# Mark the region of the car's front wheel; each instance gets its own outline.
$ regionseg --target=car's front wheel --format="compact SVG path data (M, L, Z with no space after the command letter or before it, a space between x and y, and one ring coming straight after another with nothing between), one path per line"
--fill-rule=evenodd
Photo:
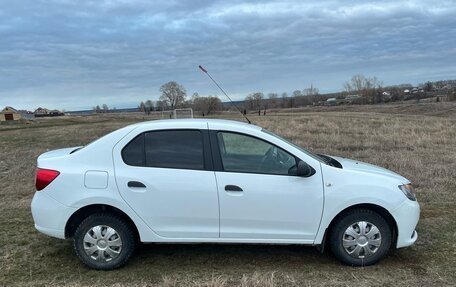
M345 264L356 266L365 266L374 264L384 257L390 248L392 240L392 234L391 229L387 222L382 216L375 212L367 209L357 209L348 212L336 221L329 235L331 249L334 255Z
M122 219L112 214L102 213L104 214L94 214L87 217L78 227L73 238L75 252L83 263L92 268L100 270L110 270L120 267L125 264L134 252L136 243L135 237L129 225Z

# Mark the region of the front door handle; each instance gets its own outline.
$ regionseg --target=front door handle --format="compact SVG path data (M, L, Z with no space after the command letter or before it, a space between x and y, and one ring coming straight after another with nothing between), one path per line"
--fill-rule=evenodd
M146 187L143 183L136 181L129 181L127 185L129 186L127 187L140 188L146 188Z
M234 185L226 185L225 187L225 191L232 192L241 192L244 190L238 186Z

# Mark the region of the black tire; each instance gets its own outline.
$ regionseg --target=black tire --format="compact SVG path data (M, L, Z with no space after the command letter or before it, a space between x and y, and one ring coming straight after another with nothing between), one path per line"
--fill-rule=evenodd
M364 209L355 209L343 214L334 224L329 233L330 247L335 257L345 264L353 266L368 266L376 263L386 255L390 248L392 241L392 235L391 228L385 219L380 215L372 210ZM356 223L362 221L367 222L376 226L380 233L381 241L380 245L372 255L365 254L366 250L365 248L369 248L374 251L376 247L373 245L369 245L364 248L361 248L361 255L356 258L351 256L348 252L351 251L357 246L349 247L349 251L346 251L343 245L343 238L350 240L354 239L354 237L344 235L345 231L351 226L357 226ZM371 238L378 239L379 235ZM363 256L366 258L358 258Z
M83 220L76 230L73 238L73 242L75 253L84 264L91 268L99 270L110 270L118 268L124 265L134 253L136 246L136 242L134 234L131 227L122 219L114 214L106 213L100 213L88 216L85 220ZM120 237L121 241L121 247L117 246L113 247L118 253L115 258L110 257L107 252L101 251L107 260L98 261L89 256L85 251L84 244L84 238L86 234L96 226L103 226L102 230L105 230L105 235L108 226L115 230L117 234L109 238L114 239ZM100 251L97 251L92 255L96 257Z

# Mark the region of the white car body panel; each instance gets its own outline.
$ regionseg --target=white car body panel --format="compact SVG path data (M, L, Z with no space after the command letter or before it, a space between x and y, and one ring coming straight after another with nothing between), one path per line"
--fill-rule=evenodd
M124 166L116 173L117 183L122 197L148 225L157 235L167 238L219 238L219 216L217 187L213 171L202 171L174 169L171 174L168 168L141 168ZM146 188L127 187L127 182L137 180L145 184ZM121 158L115 165L121 165Z
M323 194L322 177L319 162L301 151L266 133L259 128L251 125L243 124L233 130L230 121L211 121L208 126L210 130L234 131L263 139L284 149L311 165L316 170L316 174L308 178L292 176L269 175L249 173L216 172L220 202L220 238L244 238L273 240L278 239L296 240L302 243L313 244L319 226L323 208ZM235 185L242 188L244 192L225 192L225 185Z
M58 238L63 239L65 238L65 226L68 220L73 213L77 211L78 208L73 207L69 207L62 204L54 199L45 192L37 192L34 196L32 202L32 215L34 219L35 224L35 228L39 231L47 235Z
M141 167L129 166L122 161L121 154L122 148L140 133L153 130L170 129L168 120L155 122L146 123L117 143L113 150L113 155L116 172L117 186L123 199L129 204L154 232L156 236L162 237L160 241L172 238L176 240L188 238L194 239L199 238L219 238L219 215L217 189L214 172L210 171ZM207 129L207 122L201 122L181 121L173 125L173 129ZM146 185L146 189L129 188L126 182L135 180L141 181Z
M259 174L252 174L221 172L216 172L220 202L220 238L281 239L301 240L309 244L313 244L316 232L319 226L323 204L323 193L320 176L302 178L295 176L279 176ZM224 190L226 185L235 185L242 188L243 192L233 192Z
M352 169L347 168L343 165L344 160L340 160L344 168L342 169L322 164L323 178L325 189L325 210L321 222L321 227L315 239L315 242L321 242L327 227L328 227L333 219L342 211L348 207L361 204L373 204L384 208L391 214L393 210L397 209L403 202L409 201L399 189L398 186L405 183L410 183L406 179L400 176L393 177L390 173L386 177L379 172L369 172L358 169L360 168ZM369 169L373 169L373 165L369 165ZM360 167L365 163L359 163Z
M390 170L381 167L366 163L358 161L334 156L330 156L339 161L343 166L345 170L359 171L360 172L370 174L377 174L390 177L396 179L400 180L404 184L411 182L402 176Z
M259 127L238 122L218 120L186 120L154 121L132 125L116 131L71 154L75 148L63 149L45 153L38 158L38 168L58 170L60 174L54 181L41 191L37 191L31 205L36 228L43 233L60 238L65 238L65 227L70 216L80 208L95 204L105 204L121 210L133 221L143 242L193 242L276 243L321 244L326 230L335 216L348 207L359 204L372 204L382 207L390 213L396 222L398 230L397 248L414 244L417 236L414 230L419 218L419 204L410 200L398 189L398 185L409 183L407 179L390 171L371 165L334 157L342 163L343 169L326 165L297 148L273 136L263 132ZM142 132L161 129L204 129L233 131L259 137L286 150L312 166L317 172L310 178L223 172L219 171L201 171L158 168L140 168L126 165L122 160L120 152L129 141ZM148 189L140 191L127 187L126 182L140 178L146 185ZM230 194L224 190L224 185L235 184L244 188L243 194Z

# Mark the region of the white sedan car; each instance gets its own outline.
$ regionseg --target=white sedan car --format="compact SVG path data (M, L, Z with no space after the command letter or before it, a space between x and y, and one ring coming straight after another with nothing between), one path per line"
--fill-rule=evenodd
M417 239L416 227L420 211L410 180L386 169L357 161L337 157L313 154L257 126L233 121L217 120L186 119L153 121L131 125L113 132L84 147L68 148L47 152L39 156L36 178L36 191L31 206L36 229L45 234L62 239L73 238L76 255L88 266L97 269L111 269L123 266L132 255L138 242L154 243L260 243L313 245L321 248L328 246L337 258L346 264L357 266L375 264L391 249L411 246Z

